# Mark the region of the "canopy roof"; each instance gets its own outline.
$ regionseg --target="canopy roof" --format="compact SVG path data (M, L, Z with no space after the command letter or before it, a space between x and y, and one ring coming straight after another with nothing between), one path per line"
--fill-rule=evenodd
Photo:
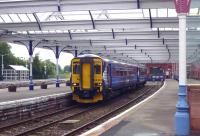
M178 62L178 18L174 6L173 0L89 0L0 0L0 40L15 43L19 43L28 44L27 40L32 40L41 48L47 48L57 46L55 45L62 46L63 51L74 53L74 50L78 50L81 53L93 53L106 58L128 63L159 63ZM200 15L199 10L200 4L200 0L192 0L190 13L188 14L187 21L187 55L188 63L199 59L200 25Z
M25 67L21 65L9 65L10 67L17 71L29 71L28 68Z

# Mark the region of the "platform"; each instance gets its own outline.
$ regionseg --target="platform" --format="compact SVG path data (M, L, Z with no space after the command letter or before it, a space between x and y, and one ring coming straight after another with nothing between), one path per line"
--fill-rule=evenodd
M174 135L175 131L174 130L174 121L175 105L177 101L178 83L177 81L171 80L166 80L166 83L162 90L152 99L148 102L135 111L131 111L129 116L125 118L117 125L112 128L106 132L101 135L103 136L109 136L113 135L118 136L155 136Z
M83 134L83 136L101 135L102 136L172 136L175 134L174 125L174 115L176 110L175 106L178 98L177 94L178 92L178 82L174 80L168 79L167 79L164 84L162 88L152 96L139 104L131 108L115 117L110 119L104 123L94 128Z
M10 85L12 84L13 86L13 84L19 87L28 87L29 85L30 80L29 82L29 80L25 81L21 81L15 80L17 81L0 81L0 89L6 88ZM41 79L39 80L33 80L34 86L38 86L41 85L42 82L46 82L48 84L55 84L56 83L56 79ZM66 81L66 79L60 79L61 84L62 83L65 83Z
M70 87L65 87L67 86L63 83L64 84L60 84L60 88L56 88L55 85L56 84L48 85L48 89L40 89L40 86L35 86L33 91L30 91L28 87L21 87L17 88L17 92L8 92L8 88L0 89L0 102L12 101L22 99L37 97L49 95L61 93L69 92L71 91Z
M187 79L187 84L200 84L200 80L192 79Z

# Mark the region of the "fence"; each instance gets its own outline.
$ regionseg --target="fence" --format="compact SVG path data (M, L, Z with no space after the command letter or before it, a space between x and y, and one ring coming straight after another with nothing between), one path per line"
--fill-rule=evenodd
M29 71L23 71L25 70L18 71L11 69L4 69L3 74L3 78L5 81L20 80L28 80L29 78Z

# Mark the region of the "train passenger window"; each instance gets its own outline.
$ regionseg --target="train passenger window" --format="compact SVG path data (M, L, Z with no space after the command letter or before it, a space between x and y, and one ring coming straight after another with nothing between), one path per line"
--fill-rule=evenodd
M79 71L80 67L79 65L74 65L73 68L73 74L79 74L79 73L80 69Z
M94 69L95 74L101 74L101 66L100 65L96 65L95 64Z
M127 76L127 71L124 71L124 76Z
M123 71L120 71L120 76L123 76Z

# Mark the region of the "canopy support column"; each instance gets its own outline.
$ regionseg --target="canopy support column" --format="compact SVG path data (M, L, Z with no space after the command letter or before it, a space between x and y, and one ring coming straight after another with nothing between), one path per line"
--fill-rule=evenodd
M179 90L178 97L179 95L178 101L176 106L175 121L175 134L178 135L189 135L190 130L190 126L189 121L190 123L189 116L189 107L186 99L187 93L187 86L186 61L186 16L189 11L190 7L191 0L174 0L177 13L178 13L179 23Z
M55 46L50 46L52 47L46 46L42 46L45 48L51 49L54 53L56 58L56 87L60 87L59 72L59 66L58 62L60 54L62 51L66 51L64 50L69 46L67 46L60 48L62 46L57 45Z
M78 50L75 50L75 57L79 56L78 55Z
M32 74L32 70L33 56L33 43L31 42L34 42L30 40L29 43L29 49L28 47L29 55L29 61L30 69L29 73L30 71L29 80L29 90L34 90L33 78Z
M179 14L179 92L178 94L179 98L176 106L175 121L175 125L176 135L188 135L189 133L190 127L189 122L189 108L186 99L187 91L186 78L186 14Z
M59 46L56 46L56 50L55 54L56 58L56 87L60 87L59 74L59 66L58 62L60 53L59 50Z

